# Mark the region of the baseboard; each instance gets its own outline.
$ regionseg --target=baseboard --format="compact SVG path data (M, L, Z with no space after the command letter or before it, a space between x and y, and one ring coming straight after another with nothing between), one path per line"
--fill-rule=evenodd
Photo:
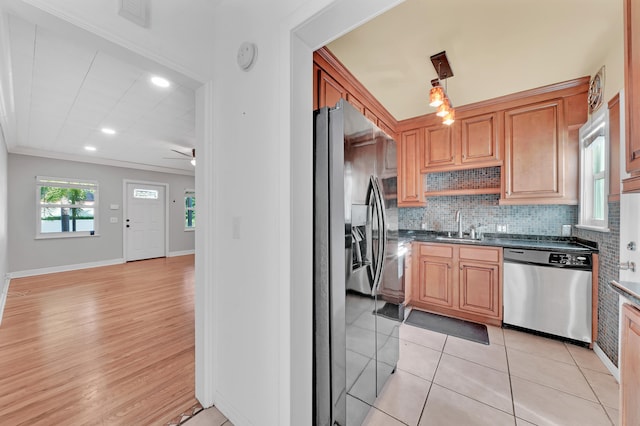
M185 250L183 251L177 251L169 252L168 257L174 257L187 255L191 255L195 254L195 250Z
M620 381L620 375L619 370L602 350L596 342L593 346L593 350L595 353L614 377L619 384Z
M229 420L234 424L253 424L249 420L244 414L242 410L238 410L234 405L224 398L220 392L215 391L215 402L214 406Z
M39 275L62 272L91 268L105 266L107 266L125 263L123 257L118 259L113 259L101 261L84 263L80 264L66 265L28 270L18 271L9 273L9 278L20 278Z
M8 294L8 291L11 279L7 274L2 290L2 292L0 296L0 325L2 322L3 314Z

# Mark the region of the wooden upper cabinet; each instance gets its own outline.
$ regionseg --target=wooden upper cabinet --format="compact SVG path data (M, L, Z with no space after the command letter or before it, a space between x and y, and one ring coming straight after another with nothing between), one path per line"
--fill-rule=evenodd
M436 172L463 169L496 166L501 165L498 119L498 113L494 112L472 116L466 111L467 116L461 115L452 126L441 124L441 119L436 117L431 123L423 127L424 133L421 156L422 161L420 169L422 173Z
M319 105L319 82L320 74L321 70L314 62L313 67L313 107L314 111L320 108Z
M461 164L466 165L477 165L481 167L493 165L500 165L500 146L498 136L497 112L466 118L459 119L460 133L461 159Z
M633 175L640 174L640 0L625 0L624 4L625 36L625 119L626 157L626 170Z
M320 70L319 77L319 94L318 99L319 103L318 107L320 108L326 106L333 107L341 98L346 99L347 93L343 86L341 85L332 77L323 70Z
M609 118L609 145L610 149L609 164L609 194L608 199L610 202L620 200L621 185L620 174L620 109L619 94L617 94L608 102Z
M428 172L440 168L451 166L456 163L456 149L453 141L451 127L440 123L434 125L428 126L422 129L423 133L423 137L421 147L421 155L422 163L420 169L421 172Z
M423 178L420 172L419 165L419 157L423 134L421 129L413 129L401 133L398 143L397 153L398 157L398 206L402 207L415 206L423 206L425 202L423 184Z
M629 304L623 304L621 314L622 319L621 340L620 373L620 404L621 410L620 417L622 425L636 425L640 424L640 406L638 403L638 395L640 395L640 311Z
M364 115L365 111L365 107L363 103L358 100L355 96L350 93L347 93L346 98L346 99L352 106L358 110Z
M533 104L505 111L505 163L503 192L501 203L508 204L555 204L564 203L564 150L565 138L564 111L562 98L550 101Z

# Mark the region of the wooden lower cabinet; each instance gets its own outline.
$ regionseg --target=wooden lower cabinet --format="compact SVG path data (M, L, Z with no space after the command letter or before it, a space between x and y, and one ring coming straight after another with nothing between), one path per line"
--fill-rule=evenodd
M622 319L621 342L620 373L620 404L621 410L620 415L621 425L640 425L640 406L638 403L638 395L640 395L640 310L629 304L623 304L621 313Z
M424 256L420 256L419 261L419 275L418 279L419 283L418 296L419 301L423 303L447 307L453 307L454 303L453 296L452 259Z
M411 292L412 298L409 304L417 308L459 318L501 326L502 316L502 248L432 243L414 243L414 261L418 261L418 269L414 269L413 286Z
M500 281L499 279L500 267L498 264L485 264L478 262L460 261L459 269L460 273L459 286L460 290L459 305L460 310L472 313L494 317L500 317L499 297L498 297Z

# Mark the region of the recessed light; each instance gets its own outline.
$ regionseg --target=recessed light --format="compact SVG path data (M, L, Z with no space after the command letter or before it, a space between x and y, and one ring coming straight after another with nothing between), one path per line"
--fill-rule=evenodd
M90 146L85 146L84 149L88 151L96 151L97 149L96 147Z
M151 77L151 82L155 85L162 88L166 88L170 86L171 83L166 79L162 77L156 76Z
M101 131L106 134L111 135L117 134L116 133L116 131L114 129L108 128L102 128Z

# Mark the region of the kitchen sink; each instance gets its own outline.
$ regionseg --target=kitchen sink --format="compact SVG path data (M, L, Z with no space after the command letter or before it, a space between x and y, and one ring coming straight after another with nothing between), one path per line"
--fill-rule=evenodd
M460 242L475 243L481 241L480 239L475 239L467 237L446 236L437 236L436 239L437 240L443 241Z

